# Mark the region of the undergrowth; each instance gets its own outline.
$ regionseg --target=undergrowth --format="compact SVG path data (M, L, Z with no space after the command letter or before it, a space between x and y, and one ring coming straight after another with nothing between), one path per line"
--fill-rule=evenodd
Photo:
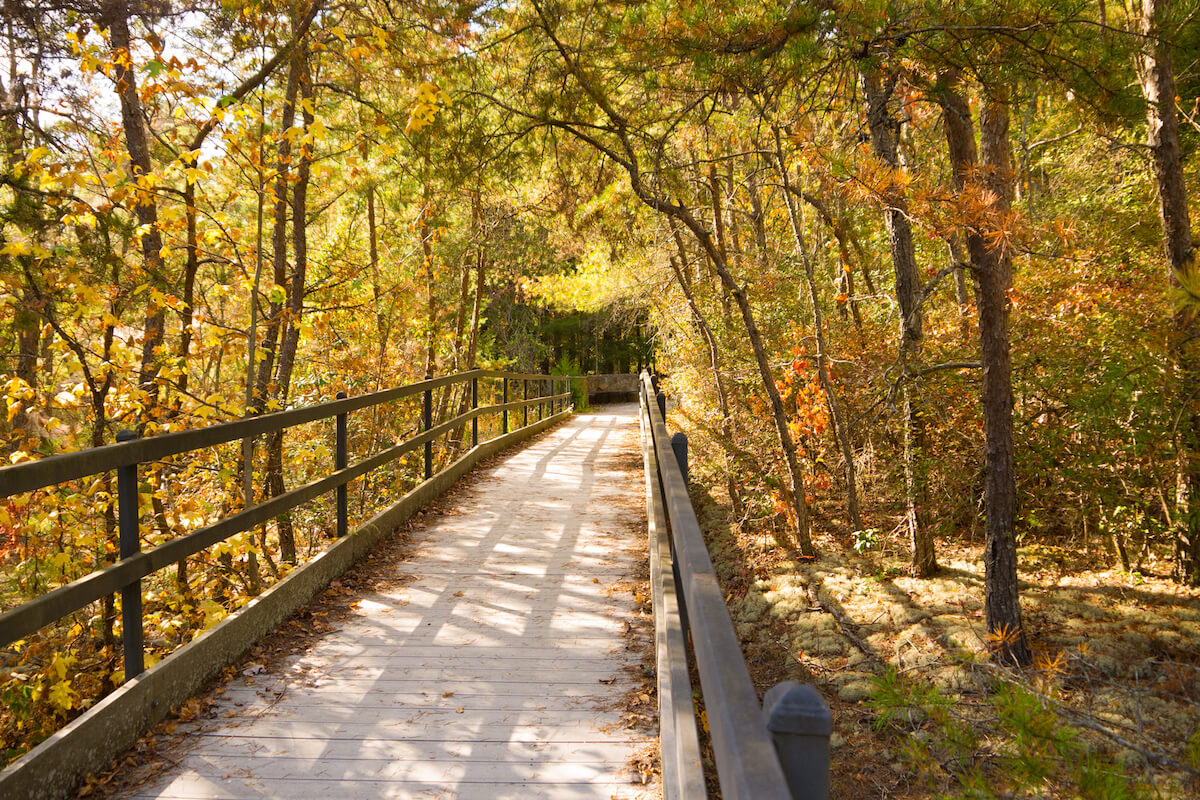
M978 800L1017 797L1066 797L1084 800L1139 800L1162 796L1153 787L1131 774L1125 764L1090 745L1083 730L1065 722L1052 700L1011 682L993 679L989 688L967 703L931 683L888 664L877 678L869 703L875 713L874 730L894 733L902 740L898 750L903 763L931 795Z

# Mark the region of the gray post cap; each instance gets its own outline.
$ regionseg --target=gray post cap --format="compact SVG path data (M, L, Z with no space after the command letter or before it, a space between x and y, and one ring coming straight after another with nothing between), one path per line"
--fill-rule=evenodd
M763 700L763 711L768 729L773 733L829 737L832 731L832 718L830 710L818 690L810 684L793 681L784 681L769 689Z

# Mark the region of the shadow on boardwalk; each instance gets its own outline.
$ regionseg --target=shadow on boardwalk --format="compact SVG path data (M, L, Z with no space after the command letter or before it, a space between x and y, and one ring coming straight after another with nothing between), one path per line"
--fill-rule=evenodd
M515 454L497 460L441 510L411 528L408 560L387 565L379 588L360 597L340 619L319 612L299 615L287 624L323 634L265 671L259 663L244 665L203 719L179 724L152 776L112 796L144 798L480 798L637 798L658 796L656 787L642 787L630 763L654 743L654 731L628 729L617 706L633 688L642 654L626 645L635 605L628 581L638 567L644 530L637 460L616 457L636 449L636 407L622 406L576 417Z

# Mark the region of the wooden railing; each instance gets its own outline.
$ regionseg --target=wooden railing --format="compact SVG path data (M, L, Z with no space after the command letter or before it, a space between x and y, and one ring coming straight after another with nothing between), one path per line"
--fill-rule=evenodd
M529 425L529 409L535 409L536 422L561 410L569 400L568 377L514 373L478 369L350 398L341 393L335 401L140 440L132 431L123 431L115 444L0 468L0 499L111 471L116 470L120 550L117 562L0 614L0 647L6 646L110 594L121 592L125 680L144 672L141 607L142 578L330 492L336 493L336 529L339 537L348 534L346 484L423 446L425 480L433 479L433 444L437 438L470 424L472 446L478 445L478 419L485 415L501 414L503 434L509 433L511 412L521 411L524 425ZM217 522L142 551L140 545L137 473L139 465L324 419L336 420L336 444L332 474L244 509ZM422 432L352 465L347 465L347 414L419 395L423 397ZM461 383L470 383L471 409L437 426L432 426L432 394L435 389ZM502 403L479 406L478 381L497 378L502 384ZM509 401L510 386L520 383L522 399Z
M832 719L825 703L813 686L787 680L768 691L761 708L686 488L686 438L669 436L665 424L665 399L645 372L640 379L641 428L650 544L650 562L655 624L663 795L666 800L694 800L707 797L688 668L687 642L690 633L721 794L725 800L827 800L829 789L829 739Z

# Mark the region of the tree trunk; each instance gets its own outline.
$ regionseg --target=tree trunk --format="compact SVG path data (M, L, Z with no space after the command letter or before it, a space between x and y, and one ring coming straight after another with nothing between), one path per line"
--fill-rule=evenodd
M1142 0L1141 26L1145 41L1137 59L1137 70L1143 94L1147 103L1148 140L1157 190L1160 222L1168 265L1168 283L1173 292L1179 292L1181 282L1194 286L1196 264L1180 145L1176 104L1176 85L1170 41L1166 36L1172 28L1167 19L1171 0ZM1200 585L1200 399L1200 358L1194 344L1199 333L1194 308L1177 308L1174 313L1170 350L1177 386L1177 402L1182 404L1177 442L1177 512L1181 520L1177 528L1177 557L1180 576L1194 585Z
M960 319L960 332L965 341L970 338L970 299L967 284L968 260L963 252L960 238L956 233L948 238L948 247L954 273L956 300L958 306Z
M13 326L16 332L17 345L15 377L21 380L32 390L36 391L38 387L38 347L41 337L42 324L35 299L27 288L21 293L21 299L14 309ZM22 403L12 420L12 430L22 430L23 437L28 438L36 434L29 427L28 407L32 401Z
M733 421L728 399L727 382L722 370L719 347L717 341L686 276L688 260L686 251L674 220L669 220L679 254L678 264L673 257L669 258L669 264L687 303L697 328L707 347L721 421L720 428L722 444L728 446L733 444ZM735 464L731 461L726 463L727 479L727 488L734 513L740 517L742 504L734 472Z
M925 425L918 391L916 362L920 354L922 334L922 318L918 300L921 288L917 268L906 197L902 189L894 183L889 191L884 216L895 273L895 291L901 314L901 358L903 366L904 470L906 509L905 524L911 544L910 573L919 578L936 573L937 565L932 534L923 518L928 495L925 456ZM900 125L888 109L897 77L891 75L885 86L878 72L870 71L862 74L862 85L867 106L867 119L875 154L891 169L900 169L899 149Z
M763 388L768 398L776 431L790 484L785 491L791 512L795 535L801 554L810 557L817 555L811 537L809 512L795 442L791 434L781 396L775 382L775 377L745 289L737 283L716 246L711 234L685 206L673 204L650 192L644 185L636 168L629 168L629 173L633 190L644 203L655 210L675 218L686 227L704 250L717 273L723 287L737 304L758 370Z
M273 280L276 286L283 287L287 284L288 226L288 177L292 161L290 129L294 126L295 112L303 68L303 60L298 49L290 58L284 101L281 113L279 140L277 146L277 175L274 186L272 249ZM265 408L269 397L272 393L271 378L276 368L275 362L283 320L284 300L271 299L262 346L263 356L259 363L255 392L255 408L260 412Z
M287 402L299 343L306 284L307 260L307 191L310 183L312 159L311 144L301 144L296 181L292 189L292 205L293 270L287 282L287 310L283 325L283 336L275 382L281 406ZM308 66L307 47L301 46L298 51L302 64L300 79L303 129L308 132L314 118L310 110L314 96L313 85Z
M730 186L728 215L731 249L730 260L734 269L741 273L744 268L744 255L741 231L735 199L737 195L733 160L728 163L727 180ZM722 435L728 445L733 445L736 434L733 415L727 388L719 393L718 402L722 420ZM741 497L739 484L735 476L736 462L731 456L728 463L727 492L730 498L732 512L735 517L740 519L744 513L744 505ZM682 239L672 219L672 229L682 258L686 257L686 248L682 247ZM728 381L718 371L713 378L719 383ZM685 259L680 265L683 276L687 274L687 263ZM710 350L716 345L715 335Z
M112 49L113 76L120 103L122 124L130 161L130 175L136 181L151 173L150 151L143 121L143 112L133 64L129 23L130 10L128 0L105 0L101 10L102 23L109 28ZM161 253L163 246L158 220L156 196L152 188L139 188L135 211L139 224L145 232L141 238L144 268L152 285L165 286L164 264ZM152 409L159 402L156 378L159 358L156 350L164 338L165 308L150 300L147 307L143 330L143 344L138 384L143 393L146 410Z
M418 226L423 262L422 276L425 282L426 298L426 322L425 373L426 377L432 377L436 369L436 338L437 314L433 262L433 231L429 225L433 215L432 178L432 167L429 138L426 136L423 149L422 206Z
M1011 286L1011 258L1008 250L989 246L978 236L972 246L979 270L979 318L986 445L988 466L984 497L988 528L985 555L985 613L989 632L997 637L997 649L1008 659L1018 664L1027 664L1031 659L1022 623L1018 586L1015 530L1016 494L1013 443L1011 361L1008 328L1009 303L1007 293ZM986 101L981 112L981 161L1000 216L1009 211L1012 199L1012 170L1008 137L1009 121L1006 96Z
M987 528L985 551L985 615L992 650L1006 661L1027 665L1031 658L1023 626L1019 597L1015 532L1016 494L1014 468L1011 370L1007 292L1011 284L1011 262L1008 250L988 244L988 231L968 219L967 245L977 282L977 302L983 374L982 399L985 432L986 464L984 499ZM1002 218L1011 206L1013 175L1009 151L1007 101L1004 95L986 101L980 117L982 186L972 186L976 169L976 149L969 108L960 90L951 84L940 93L947 144L956 187L987 190L993 199L987 216Z
M838 284L840 290L846 297L845 303L839 302L840 312L844 315L848 306L857 332L861 340L864 333L859 305L855 292L849 239L844 220L835 219L824 201L809 191L799 191L800 197L813 207L823 222L833 234L838 245L839 259Z
M195 282L199 268L198 232L195 181L188 181L185 187L184 194L186 225L186 256L183 292L183 306L179 313L181 326L178 355L182 372L178 380L178 385L181 392L187 392L189 381L189 362L194 312Z
M850 433L847 429L829 371L823 316L815 281L815 267L805 248L803 231L792 194L793 190L783 153L781 137L778 128L773 128L777 169L782 183L784 200L795 241L795 249L803 264L813 315L818 379L826 399L834 440L842 452L847 490L848 515L854 530L862 530L863 526L860 514L854 456Z
M483 296L485 285L487 252L484 239L480 239L477 245L475 268L475 285L470 327L467 339L466 359L463 365L464 369L472 369L475 365L482 311ZM464 383L458 406L457 416L464 414L470 407L469 385ZM461 449L465 427L458 427L455 434L456 441L450 445L450 459Z

